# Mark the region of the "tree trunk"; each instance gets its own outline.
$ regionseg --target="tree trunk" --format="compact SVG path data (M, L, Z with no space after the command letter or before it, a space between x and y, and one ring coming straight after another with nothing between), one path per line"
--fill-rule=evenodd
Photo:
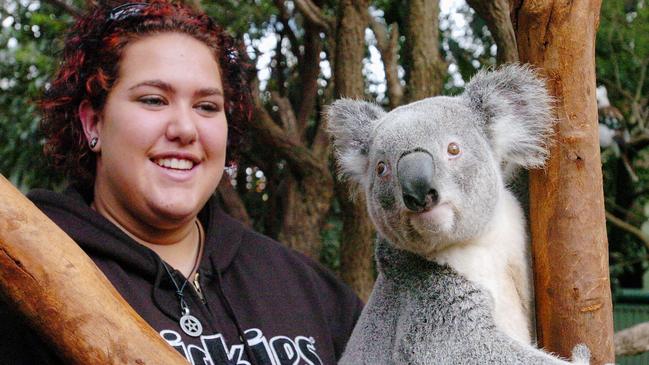
M230 176L225 172L217 188L217 193L222 203L223 208L226 213L245 224L246 226L251 227L252 223L248 214L245 206L239 195L230 182Z
M409 101L414 101L441 94L444 78L446 74L446 64L440 55L439 46L439 0L409 0L408 20L406 34L408 44L407 49L409 53L409 66L408 91Z
M374 279L371 271L373 258L372 252L373 242L373 229L366 210L363 197L358 197L355 202L351 199L349 183L339 181L336 190L343 214L343 233L341 239L341 278L350 285L363 300L367 300L372 288ZM334 74L335 90L336 97L363 98L364 94L364 85L362 71L362 61L365 50L364 33L367 23L368 0L342 0L339 5L336 38L336 44Z
M595 35L599 17L600 1L577 0L568 2L548 1L519 1L513 10L520 60L540 67L541 73L547 77L549 90L556 99L557 134L546 169L530 173L530 214L534 261L538 340L543 347L567 357L573 346L579 343L587 344L593 355L591 364L614 362L612 308L608 268L608 258L596 103L595 96Z
M304 176L301 183L291 176L287 177L286 184L286 195L282 197L285 208L281 230L278 239L288 246L318 261L322 247L322 240L320 234L330 207L330 202L333 195L333 186L330 175L326 177L319 173L318 176Z
M32 327L56 348L57 352L67 364L187 364L186 360L165 342L126 302L78 245L51 221L4 178L0 174L0 288L4 298L24 315Z

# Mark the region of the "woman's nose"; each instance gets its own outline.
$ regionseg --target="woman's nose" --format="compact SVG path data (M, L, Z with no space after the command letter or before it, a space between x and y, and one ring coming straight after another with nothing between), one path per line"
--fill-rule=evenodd
M166 135L169 140L173 141L177 141L184 145L193 143L198 137L198 132L195 121L196 116L194 114L193 108L189 107L179 107L175 109L167 127L167 131Z

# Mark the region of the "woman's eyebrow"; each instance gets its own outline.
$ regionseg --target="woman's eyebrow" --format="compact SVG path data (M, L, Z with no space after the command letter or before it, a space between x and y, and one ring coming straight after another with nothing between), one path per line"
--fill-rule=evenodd
M147 81L140 82L134 85L127 90L131 90L144 86L149 86L161 89L162 90L169 92L173 92L175 91L172 85L168 83L161 80L145 80Z
M148 86L158 88L162 90L167 92L174 93L175 91L174 87L170 84L161 80L148 80L136 84L128 89L131 90L144 86ZM202 88L196 91L194 95L198 97L213 96L211 95L223 96L224 94L221 88L215 87L208 87L206 88Z
M194 94L199 97L203 97L215 95L219 96L223 96L223 91L219 88L204 88L197 90Z

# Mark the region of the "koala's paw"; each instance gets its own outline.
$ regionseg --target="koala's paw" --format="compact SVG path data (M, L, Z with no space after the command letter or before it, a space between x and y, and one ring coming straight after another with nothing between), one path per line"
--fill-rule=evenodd
M580 365L589 365L590 361L591 354L588 348L585 344L579 344L574 347L572 351L572 355L571 359L573 364Z

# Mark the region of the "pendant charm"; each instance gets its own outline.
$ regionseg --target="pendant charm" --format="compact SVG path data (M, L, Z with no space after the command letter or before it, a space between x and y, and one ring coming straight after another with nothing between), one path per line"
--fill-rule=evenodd
M202 330L202 325L198 319L192 315L187 311L180 319L179 323L181 328L186 335L193 337L198 337L202 334L203 328Z

